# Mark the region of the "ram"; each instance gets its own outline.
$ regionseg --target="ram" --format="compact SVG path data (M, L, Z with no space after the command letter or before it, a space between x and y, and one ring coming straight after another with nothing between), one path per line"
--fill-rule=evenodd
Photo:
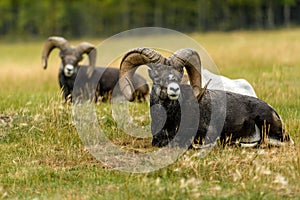
M207 85L202 88L201 79L201 62L200 57L196 51L189 49L182 49L177 51L169 57L166 58L154 50L147 48L137 48L128 52L123 58L120 65L120 88L126 98L130 101L134 99L132 85L131 81L136 69L141 65L147 65L149 68L149 75L153 83L152 90L150 96L151 131L153 136L152 145L161 147L168 144L191 145L191 144L206 145L215 144L218 137L222 144L238 144L246 146L254 146L264 144L279 146L294 143L283 128L283 123L276 111L269 105L263 101L257 98L226 91L207 89ZM185 126L186 130L194 124L189 121L196 121L196 134L191 138L187 137L188 131L179 137L175 135ZM198 119L196 120L191 117L188 120L181 116L182 113L188 113L198 110ZM190 81L190 85L181 83L185 67ZM193 108L195 100L197 107Z
M113 68L95 67L96 59L96 50L95 46L87 42L83 42L76 46L71 46L65 38L56 36L53 36L48 38L47 42L45 44L42 55L42 66L45 70L47 68L47 64L48 58L50 54L53 49L58 48L60 51L59 55L61 59L61 63L58 76L60 88L61 88L63 97L64 97L65 101L72 100L72 95L75 80L80 69L91 78L99 80L96 91L95 97L96 101L100 98L100 99L105 100L110 99L114 88L118 89L119 69ZM136 74L133 82L135 89L135 98L140 101L144 101L149 93L149 87L146 80L140 75ZM89 59L89 65L82 65L78 63L83 59L83 54L87 54Z

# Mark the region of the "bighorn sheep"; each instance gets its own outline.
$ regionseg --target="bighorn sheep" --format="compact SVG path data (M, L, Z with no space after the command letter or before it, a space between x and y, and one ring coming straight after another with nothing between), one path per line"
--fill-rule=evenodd
M186 120L182 123L181 113L193 106L191 102L195 99L199 114L198 124L195 137L187 139L195 144L204 145L214 144L218 137L223 144L236 143L254 146L260 144L265 141L272 145L280 146L292 142L288 134L284 131L282 121L279 116L273 108L263 101L257 98L221 90L210 90L205 87L202 89L201 78L201 62L200 57L196 51L189 49L182 49L177 51L170 56L166 58L154 50L147 48L137 48L128 52L123 58L120 64L120 88L126 98L130 101L134 99L131 81L136 69L141 65L147 65L149 68L149 75L153 83L152 90L150 96L151 131L153 136L152 145L161 147L173 143L176 135L181 126L185 126L184 122L189 124L189 120ZM186 69L191 85L181 84L184 68ZM176 143L180 143L180 146L185 145L191 146L185 138L177 138ZM217 113L216 118L211 117L213 112ZM181 109L181 105L185 105L184 101L188 103ZM191 109L187 112L192 112L196 109Z
M45 44L42 55L42 66L45 70L47 67L47 61L50 54L53 49L56 48L60 49L60 57L62 62L59 71L58 80L59 78L59 84L65 101L72 100L72 93L75 80L80 69L84 71L90 78L98 78L100 77L96 91L96 95L95 99L103 98L104 101L106 97L109 99L114 88L119 88L118 84L117 86L119 75L119 69L113 68L95 67L96 59L96 50L95 46L87 42L83 42L76 46L71 46L65 38L56 36L53 36L48 38L47 42ZM140 75L135 74L133 83L136 89L135 94L136 100L143 101L149 93L149 87L146 80ZM79 65L79 63L83 58L83 54L87 53L89 60L89 65Z

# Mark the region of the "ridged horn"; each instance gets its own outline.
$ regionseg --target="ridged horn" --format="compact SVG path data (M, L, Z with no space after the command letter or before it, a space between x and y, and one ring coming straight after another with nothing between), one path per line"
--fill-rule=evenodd
M147 48L135 48L127 53L123 58L120 65L120 69L119 82L120 88L127 100L132 101L134 100L134 96L133 94L135 90L132 84L133 76L137 68L141 65L143 65L151 63L158 63L165 64L167 60L159 53L154 50Z
M42 66L45 70L47 68L47 64L48 58L51 52L54 48L59 48L61 50L65 49L70 46L69 45L68 41L65 38L56 36L52 36L50 37L49 37L47 42L45 43L44 48L42 54Z
M91 44L87 42L81 42L76 48L78 52L80 55L86 53L88 55L89 59L89 67L87 73L89 77L91 76L95 68L96 60L97 51L94 45Z
M201 62L199 54L195 51L191 49L181 49L177 51L167 58L165 58L159 53L154 50L147 48L137 48L128 52L123 58L120 65L120 74L119 78L120 88L127 100L132 101L134 100L134 95L133 97L134 90L132 82L133 75L138 66L147 64L152 63L158 63L173 66L176 68L181 69L185 67L188 74L193 91L194 95L198 98L201 93Z
M170 64L175 67L185 67L189 77L190 83L191 87L192 86L195 97L198 97L201 93L202 86L201 85L201 62L199 54L195 51L191 49L185 48L187 49L181 49L173 53L173 54L167 59L170 60Z

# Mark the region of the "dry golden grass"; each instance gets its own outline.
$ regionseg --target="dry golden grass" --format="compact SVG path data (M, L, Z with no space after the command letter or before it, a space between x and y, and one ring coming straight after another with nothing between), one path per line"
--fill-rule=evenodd
M197 33L189 35L204 46L218 67L221 73L232 78L246 78L254 87L259 97L272 105L282 117L288 131L296 143L294 147L255 149L246 149L231 147L216 147L205 156L199 158L197 150L189 150L174 163L169 166L147 174L133 174L117 171L98 161L87 151L79 137L73 121L71 105L63 105L59 92L57 77L59 62L57 49L51 54L47 71L41 68L41 52L43 45L43 41L23 43L0 43L0 86L0 117L6 120L0 122L0 199L35 199L99 199L213 199L217 198L250 199L299 199L300 195L300 99L300 56L300 29L288 30L221 33ZM99 119L106 119L99 123L118 146L132 144L137 151L144 152L149 147L150 140L133 140L119 131L109 112L111 108L109 104L102 104L96 107ZM98 45L101 40L85 40ZM137 118L138 123L142 123L141 118ZM70 41L75 44L81 41ZM140 107L136 112L145 109ZM144 119L149 120L146 115Z

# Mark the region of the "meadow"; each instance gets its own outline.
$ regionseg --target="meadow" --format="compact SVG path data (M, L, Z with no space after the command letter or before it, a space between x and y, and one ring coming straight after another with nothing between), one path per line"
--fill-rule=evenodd
M254 86L258 97L272 105L282 117L286 129L295 142L295 147L263 148L215 147L204 157L197 156L197 150L189 150L173 164L150 173L129 173L116 170L100 162L87 151L78 134L73 121L71 104L63 104L60 94L57 77L59 62L58 51L54 50L50 57L48 69L44 71L41 66L41 53L44 41L16 42L0 41L0 153L0 199L227 199L300 199L300 193L300 55L300 29L291 29L287 30L259 31L243 31L223 33L192 33L188 35L201 44L208 52L218 67L221 74L233 78L245 78ZM106 128L106 134L119 145L130 143L132 138L119 133L111 117L109 104L103 103L97 106L99 116L107 119L100 125ZM150 139L144 139L135 144L138 150L151 149ZM83 38L83 40L96 44L101 42L103 38L95 39ZM143 103L138 113L148 105ZM79 43L78 39L71 43Z

